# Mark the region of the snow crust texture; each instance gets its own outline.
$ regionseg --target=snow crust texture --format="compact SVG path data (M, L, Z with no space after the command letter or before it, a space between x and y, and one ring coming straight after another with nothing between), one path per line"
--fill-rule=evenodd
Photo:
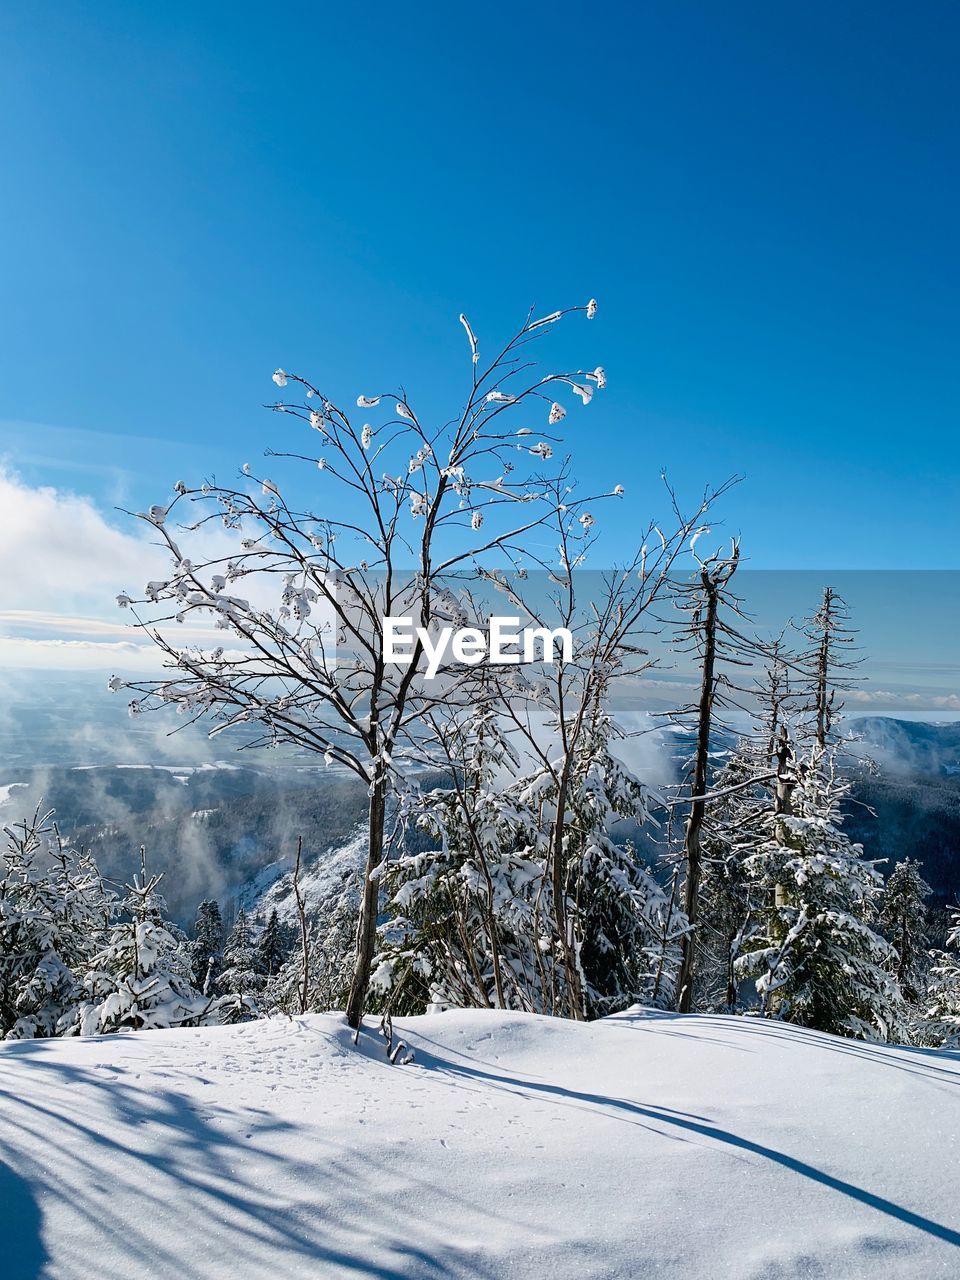
M404 1020L395 1028L416 1052L415 1065L390 1066L371 1021L356 1049L339 1015L278 1018L236 1026L7 1044L0 1047L0 1218L4 1280L254 1280L300 1278L582 1280L586 1277L877 1280L960 1276L958 1186L960 1054L871 1045L751 1019L630 1013L584 1025L514 1013L454 1012Z

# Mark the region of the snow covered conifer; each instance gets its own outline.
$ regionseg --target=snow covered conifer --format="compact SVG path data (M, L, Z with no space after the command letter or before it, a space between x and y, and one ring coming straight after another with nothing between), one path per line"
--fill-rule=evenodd
M809 646L798 660L808 673L808 702L805 710L812 719L807 727L819 752L823 755L836 736L834 726L843 707L839 694L855 685L856 677L852 675L862 661L856 651L856 632L851 628L847 603L831 586L823 589L821 604L815 614L805 622L801 633Z
M422 848L422 842L408 838L405 850L384 869L387 911L374 968L373 987L394 1012L422 1012L425 1006L496 1007L546 1012L545 952L550 932L544 892L544 844L531 809L521 798L519 786L503 786L498 766L517 771L519 762L490 708L480 708L463 723L448 723L441 732L451 760L449 784L434 789L410 803L407 828L418 830L439 847Z
M619 843L612 834L617 823L627 819L641 826L648 816L647 790L612 750L622 733L608 711L598 705L590 718L578 750L572 777L567 838L567 892L571 901L568 912L583 973L587 1015L594 1018L651 1000L668 902L662 887L648 870L632 843ZM661 985L675 983L680 960L679 948L674 958L668 954L669 974L659 974ZM675 929L679 938L687 919L678 911Z
M190 946L190 955L194 981L204 994L211 994L221 967L224 941L224 931L219 903L214 899L206 899L199 904L194 929L194 938Z
M918 1038L927 1043L953 1049L960 1047L960 953L960 908L952 913L951 924L947 937L948 951L931 952L933 963L929 973L924 1013L918 1027Z
M260 1003L266 1012L279 1011L291 1014L303 1012L323 1012L342 1007L349 986L356 931L356 905L345 915L340 908L334 908L332 916L313 920L309 927L307 946L307 981L304 987L304 957L301 945L294 948L275 975L268 979Z
M737 968L739 976L754 976L765 1014L806 1026L860 1038L894 1039L902 1029L903 1001L893 971L897 963L894 949L873 929L882 896L882 880L876 868L843 831L840 805L850 786L836 774L834 754L823 755L816 746L798 766L788 809L770 816L767 841L744 863L762 896L758 932L746 940Z
M141 871L129 887L122 907L123 915L109 930L104 945L92 959L84 980L85 999L81 1007L77 1028L82 1035L132 1030L197 1025L219 1021L216 1002L202 995L193 985L191 964L187 949L174 928L164 918L164 901L157 891L161 876L147 877L141 849Z
M223 951L223 966L216 983L217 990L223 998L220 1003L221 1018L227 1022L238 1022L256 1016L258 1009L258 997L264 986L264 978L259 971L257 952L251 928L242 906L238 911L236 919Z
M692 1007L696 1009L734 1011L738 1004L736 964L747 937L754 928L755 886L745 862L766 840L770 798L763 782L757 781L768 766L764 743L745 737L730 752L712 779L711 790L716 797L706 808L702 839L703 863L698 930L695 935L696 959Z
M76 1020L84 973L109 924L115 898L104 886L92 857L63 841L49 811L42 817L38 808L33 818L4 829L8 842L0 874L0 1034L9 1039L46 1037L64 1034Z
M453 784L424 796L417 810L418 824L439 842L440 848L410 851L387 867L388 923L384 926L374 982L395 1011L418 1012L428 1005L512 1008L552 1014L599 1016L651 998L661 947L667 898L631 845L617 843L609 832L619 819L642 821L646 815L646 790L610 749L619 732L598 699L571 744L569 768L563 769L564 805L558 805L556 769L536 768L505 786L503 772L518 772L520 762L503 730L495 703L473 715L475 731L458 743L459 766L452 770ZM563 813L563 856L556 887L550 817ZM556 898L560 897L567 937L558 939ZM676 945L668 945L668 967L674 970L679 957ZM576 990L569 989L570 955L578 977Z
M925 991L929 959L926 932L926 900L933 891L923 878L919 860L905 859L896 864L886 883L879 919L880 928L897 953L895 973L905 998L912 1003L917 1001Z
M290 944L280 923L277 910L273 908L263 928L256 946L257 971L266 978L272 977L280 971L290 951Z

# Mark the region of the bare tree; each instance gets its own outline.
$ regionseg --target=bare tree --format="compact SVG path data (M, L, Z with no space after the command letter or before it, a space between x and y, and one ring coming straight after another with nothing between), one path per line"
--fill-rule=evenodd
M557 513L558 497L567 487L567 463L549 466L565 410L559 399L567 392L586 404L605 383L603 369L542 374L525 358L526 348L572 310L593 318L597 304L591 303L527 321L486 366L470 324L461 316L470 349L470 377L462 409L438 427L419 416L406 394L357 396L361 419L340 407L307 379L276 370L277 386L297 385L304 398L272 406L305 433L305 443L267 453L300 466L287 485L245 469L238 484L177 485L173 501L137 515L154 529L172 559L169 577L148 583L143 598L118 597L163 655L167 679L110 683L135 692L131 713L172 705L190 721L208 716L214 733L239 725L256 726L247 746L291 744L351 771L368 785L368 850L359 919L356 962L346 1010L351 1027L359 1027L369 982L378 915L379 869L388 853L387 814L391 784L432 709L452 696L449 686L424 685L424 634L450 616L450 575L519 564L532 532ZM239 647L180 646L172 637L169 623L210 619ZM391 663L383 619L408 615L419 627L406 666ZM229 553L219 551L206 532L221 525L232 537ZM317 483L324 487L315 503L311 492ZM544 432L531 427L543 413ZM186 507L186 525L175 523Z
M812 732L817 750L822 754L826 751L835 721L843 706L838 694L855 686L856 680L851 674L862 662L852 651L856 643L856 631L849 626L849 613L846 601L831 586L824 587L820 609L803 625L801 633L810 646L799 661L809 671L810 695L809 710L813 718Z
M718 646L723 635L720 611L722 603L734 604L727 594L727 588L736 570L739 559L739 544L734 540L729 556L717 554L698 561L698 576L692 583L681 588L682 606L690 615L687 633L698 653L700 664L699 698L696 710L696 737L692 766L690 810L684 830L683 857L685 868L683 903L688 929L683 939L681 965L678 980L678 1009L689 1013L692 1003L695 942L693 932L697 925L702 866L701 838L706 811L708 782L715 704L722 675L718 668ZM736 646L742 648L741 638L736 634Z
M300 883L300 876L302 860L302 837L298 837L296 857L292 880L300 934L302 963L302 979L299 985L299 1002L301 1015L307 1011L310 986L310 956L309 933L306 911L305 901Z

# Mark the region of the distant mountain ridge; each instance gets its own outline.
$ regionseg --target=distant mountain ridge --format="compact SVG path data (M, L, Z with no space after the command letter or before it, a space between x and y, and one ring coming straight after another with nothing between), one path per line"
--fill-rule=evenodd
M919 859L940 903L952 903L960 899L960 723L925 723L881 717L867 717L848 722L847 727L861 739L866 753L879 765L879 773L858 776L846 810L846 825L852 837L862 843L868 857L886 860L882 869L887 875L897 861L908 857Z
M299 836L303 837L305 862L347 840L365 810L366 790L360 781L332 768L295 766L264 768L224 761L215 766L56 766L10 769L0 777L0 827L32 814L35 808L53 809L64 837L91 850L105 876L119 884L127 883L139 867L139 847L145 845L148 870L163 873L161 889L172 919L189 929L201 898L218 897L229 921L240 891L257 878L263 889L290 864Z
M322 900L342 885L345 871L355 876L361 853L354 834L365 812L365 788L359 781L332 770L289 763L268 769L259 757L239 755L226 762L88 765L8 766L0 776L0 826L28 815L38 803L55 808L64 834L92 849L107 876L122 884L139 868L139 844L146 844L148 868L165 872L162 888L173 919L189 928L201 897L218 897L229 918L237 902L256 909L278 905L288 915L289 871L298 836L304 836L304 872L318 876L310 894ZM847 810L848 829L870 858L885 860L884 873L903 857L919 858L940 902L953 902L960 894L960 723L923 723L874 716L847 721L843 727L861 740L863 752L879 763L879 773L858 776ZM688 734L664 734L661 747L678 773L692 746ZM624 827L616 833L619 839L633 838L646 857L657 859L662 833ZM350 846L337 870L340 884L325 885L323 867ZM277 882L269 901L259 900Z
M960 722L933 722L911 721L876 716L859 718L848 722L849 729L873 749L872 753L882 765L892 771L927 777L960 777Z

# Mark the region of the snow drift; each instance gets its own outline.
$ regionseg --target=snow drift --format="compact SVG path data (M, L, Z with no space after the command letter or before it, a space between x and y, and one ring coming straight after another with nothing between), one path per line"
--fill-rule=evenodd
M7 1044L0 1048L0 1220L5 1280L259 1279L268 1277L497 1278L597 1277L922 1278L960 1275L960 1230L956 1194L960 1140L960 1055L872 1045L752 1019L631 1013L584 1025L520 1014L451 1012L402 1022L401 1035L416 1051L415 1065L391 1066L372 1027L355 1050L340 1016L279 1018L232 1027Z

